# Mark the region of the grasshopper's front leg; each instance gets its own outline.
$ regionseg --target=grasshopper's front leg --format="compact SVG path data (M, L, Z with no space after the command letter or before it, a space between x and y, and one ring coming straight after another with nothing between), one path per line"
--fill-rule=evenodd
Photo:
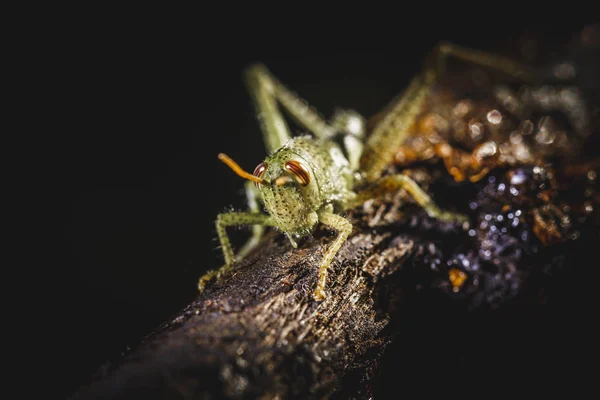
M270 216L262 213L242 212L232 212L218 215L216 222L216 228L222 249L225 261L225 265L217 270L207 272L206 274L199 279L198 288L201 293L209 281L215 278L218 280L225 274L230 271L235 261L234 254L229 238L226 232L226 227L230 226L251 225L270 226L274 225Z
M329 266L337 253L352 231L352 224L346 219L338 215L333 213L330 207L319 213L319 222L332 228L339 232L337 238L328 248L321 262L319 269L319 274L317 286L313 294L313 298L318 301L322 300L326 297L325 288Z
M261 224L256 224L252 226L252 235L241 249L240 249L235 258L239 260L243 259L252 249L254 249L261 239L265 229L265 225ZM245 185L245 189L248 203L248 208L250 213L256 214L260 214L260 193L253 182L247 181Z

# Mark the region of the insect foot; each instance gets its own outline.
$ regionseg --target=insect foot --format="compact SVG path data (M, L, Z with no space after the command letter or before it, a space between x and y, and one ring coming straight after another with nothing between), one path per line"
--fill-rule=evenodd
M213 279L217 281L225 274L231 270L232 266L227 264L217 270L213 270L209 271L199 279L198 284L198 289L201 294L209 282Z
M319 302L324 300L326 298L326 294L322 287L316 287L318 288L314 291L313 296L314 300L319 301Z
M327 278L327 273L329 265L322 264L319 269L319 275L317 284L316 288L313 293L313 299L320 302L324 300L327 296L325 290L325 286Z
M327 295L325 290L328 272L329 266L329 262L323 260L319 268L317 284L312 296L315 301L322 301L326 299ZM338 251L330 247L326 253L325 258L330 259L334 256L331 254ZM335 242L333 246L336 246Z
M205 288L207 283L213 278L213 275L215 271L209 271L209 272L200 278L198 282L198 289L201 294L203 292Z

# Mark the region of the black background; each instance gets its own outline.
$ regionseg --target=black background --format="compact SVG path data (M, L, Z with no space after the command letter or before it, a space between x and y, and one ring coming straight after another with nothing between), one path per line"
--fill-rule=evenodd
M40 215L28 233L45 245L34 252L42 258L25 270L51 293L38 300L33 319L48 318L44 346L52 354L42 360L34 355L29 367L54 377L46 389L64 396L75 391L93 372L194 299L197 279L205 270L222 264L214 227L216 214L230 207L244 208L243 182L215 157L219 151L225 152L250 171L265 155L260 131L241 77L242 68L255 61L263 61L278 77L328 117L336 106L354 108L364 115L372 115L403 88L419 67L426 54L441 38L476 48L492 48L527 30L559 38L584 26L578 23L537 25L519 18L493 26L468 20L451 20L444 24L415 15L415 23L387 23L381 27L376 20L343 19L283 19L273 25L267 14L241 22L207 12L199 14L197 20L134 13L120 17L117 11L104 19L88 13L74 21L56 23L36 38L40 55L35 57L36 104L49 112L29 116L41 121L41 131L29 139L29 155L35 179L27 183L32 192L26 206ZM466 362L482 362L485 356L476 351ZM458 379L459 387L469 384L465 377ZM432 377L443 372L432 369Z

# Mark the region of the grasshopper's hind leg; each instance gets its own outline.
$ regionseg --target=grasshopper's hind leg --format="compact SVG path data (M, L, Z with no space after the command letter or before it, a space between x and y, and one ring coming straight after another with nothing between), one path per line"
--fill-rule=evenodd
M357 171L363 148L364 138L366 130L366 119L354 110L336 110L330 122L326 121L304 100L284 86L263 64L254 64L245 70L245 81L253 100L263 134L265 144L269 154L281 148L292 136L283 115L280 111L278 104L300 125L320 139L331 139L339 134L343 134L343 144L348 153L349 161L352 169Z
M396 153L407 137L410 126L414 124L424 103L434 86L445 72L447 59L451 56L462 61L499 71L526 82L534 82L539 76L536 70L512 59L491 53L466 48L446 42L442 42L431 52L425 63L424 71L412 80L404 92L389 105L389 110L374 128L367 140L360 164L367 180L372 182L381 177L382 173L393 161Z
M278 106L278 101L295 121L319 138L325 139L334 136L336 132L335 128L330 125L300 97L288 89L272 75L268 69L262 64L253 64L245 70L245 81L253 100L268 152L272 153L282 147L291 137L289 128Z
M219 279L231 270L235 261L234 254L229 238L226 232L226 228L230 226L250 225L273 226L273 224L270 216L262 213L238 212L232 212L218 215L216 222L216 228L222 249L225 261L225 265L217 270L207 272L206 274L199 279L198 286L199 292L203 291L207 283L213 279Z
M350 208L361 204L365 201L382 195L382 194L396 191L400 189L405 189L426 212L430 217L444 221L452 221L462 223L468 223L469 220L467 216L461 214L443 210L433 201L427 193L420 188L416 182L406 175L402 174L395 174L397 175L385 176L377 181L369 187L359 192L353 202L349 206Z

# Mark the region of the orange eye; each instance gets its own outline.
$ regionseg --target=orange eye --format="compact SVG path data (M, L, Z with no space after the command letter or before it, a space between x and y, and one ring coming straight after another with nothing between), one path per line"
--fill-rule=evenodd
M262 178L267 167L267 164L263 162L261 162L255 169L253 173L253 175L259 178ZM258 183L255 182L255 184L258 188Z
M285 162L285 169L293 174L298 182L299 183L304 186L308 185L310 181L310 176L308 172L304 166L300 162L293 160Z

